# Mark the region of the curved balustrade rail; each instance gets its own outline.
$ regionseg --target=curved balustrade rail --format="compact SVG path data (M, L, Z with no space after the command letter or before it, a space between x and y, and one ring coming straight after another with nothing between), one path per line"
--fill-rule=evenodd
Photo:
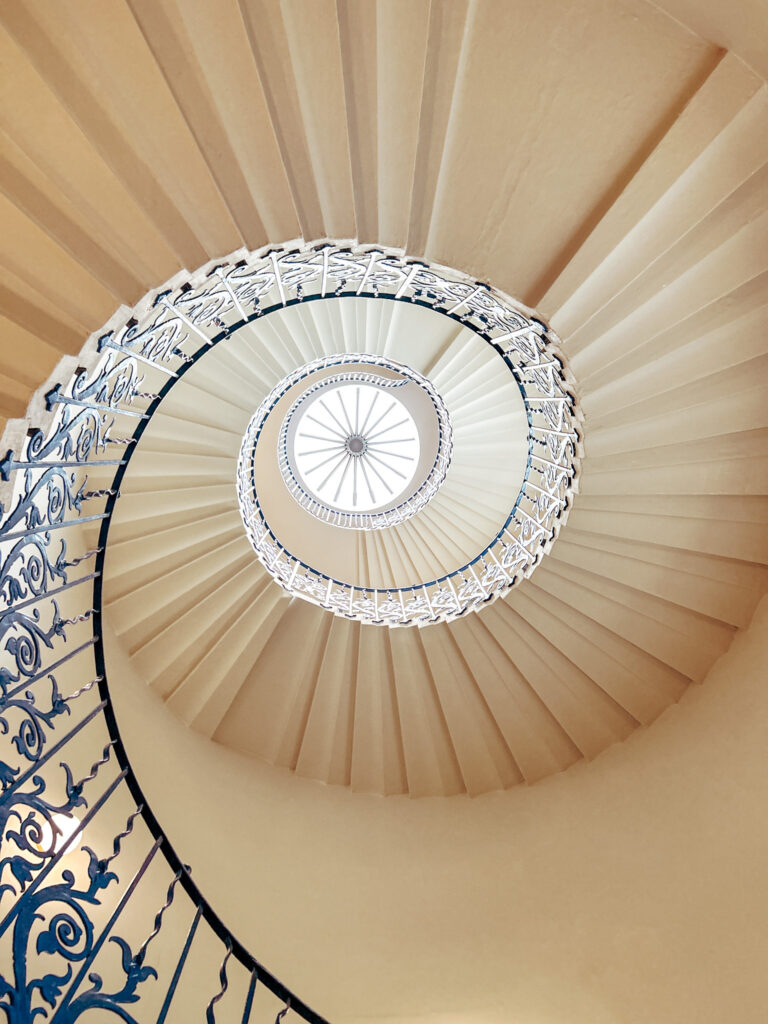
M95 1009L99 1020L164 1021L209 983L208 1000L185 1004L185 1019L249 1021L256 994L263 989L273 994L278 1015L288 1006L297 1017L318 1024L324 1020L247 952L206 903L148 807L121 741L106 680L102 636L102 573L111 517L132 451L163 396L200 356L243 324L277 307L330 295L370 295L422 302L461 320L488 338L530 388L528 410L544 440L531 465L539 481L521 515L510 556L528 564L539 557L528 540L553 535L569 499L578 447L575 399L564 387L564 370L543 339L546 328L500 305L488 287L447 272L441 276L397 253L323 246L248 254L177 277L168 288L148 296L132 314L118 313L103 334L85 345L79 366L65 360L57 383L47 390L39 422L11 424L6 435L9 448L0 462L0 581L0 1007L8 1024L70 1024ZM480 598L487 600L493 575L507 581L511 569L502 562L484 565L489 581L474 580ZM194 987L185 989L206 927L205 963L194 971ZM242 999L234 1006L231 982L236 970L248 976L239 978ZM521 370L515 354L526 350L526 364ZM215 963L210 958L211 935L217 944Z

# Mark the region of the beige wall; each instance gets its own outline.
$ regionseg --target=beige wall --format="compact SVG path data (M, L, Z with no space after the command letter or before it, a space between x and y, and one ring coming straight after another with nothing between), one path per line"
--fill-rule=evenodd
M222 916L261 959L337 1023L368 1018L470 1024L606 1024L755 1023L765 1021L764 965L768 956L768 887L764 884L768 846L768 773L764 764L768 719L768 598L747 631L740 635L701 687L694 687L658 721L595 760L533 786L480 797L418 800L370 797L305 781L240 758L183 728L138 680L112 674L115 696L130 755L159 819Z

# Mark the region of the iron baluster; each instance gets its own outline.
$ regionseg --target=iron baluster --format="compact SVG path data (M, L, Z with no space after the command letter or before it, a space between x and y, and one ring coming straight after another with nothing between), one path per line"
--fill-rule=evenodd
M206 1009L206 1024L216 1024L215 1017L214 1007L224 996L228 988L227 965L232 953L232 945L231 941L227 940L226 944L226 953L220 967L219 973L220 987L219 991L211 998Z
M248 1024L250 1018L258 976L258 971L254 967L251 971L241 1024Z
M181 877L183 869L179 869L174 876L168 888L165 901L156 914L151 931L142 943L137 952L135 958L137 962L142 963L148 947L153 940L160 932L164 915L173 903L176 887Z
M182 972L188 956L203 910L202 904L198 904L191 924L173 974L157 1020L157 1024L164 1024Z

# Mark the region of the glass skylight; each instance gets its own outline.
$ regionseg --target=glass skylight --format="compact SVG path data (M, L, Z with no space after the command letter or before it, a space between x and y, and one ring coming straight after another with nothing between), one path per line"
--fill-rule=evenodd
M321 391L301 410L294 438L293 460L305 489L325 505L347 512L367 512L393 502L401 493L406 496L419 462L420 446L418 431L413 418L392 387L383 388L368 384L349 382Z

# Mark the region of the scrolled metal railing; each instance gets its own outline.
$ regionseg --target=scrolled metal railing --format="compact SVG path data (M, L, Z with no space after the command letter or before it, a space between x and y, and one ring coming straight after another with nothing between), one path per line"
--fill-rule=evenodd
M120 481L142 429L159 401L163 385L178 378L180 368L191 365L203 339L161 294L149 310L150 329L131 319L90 345L90 362L46 390L41 425L11 424L6 436L12 444L0 461L0 811L0 1010L8 1024L72 1024L88 1013L88 1019L163 1022L182 1001L184 1019L248 1021L258 986L272 994L276 1016L289 1009L298 1018L320 1024L324 1019L247 952L204 899L146 803L122 743L106 681L101 629L101 583L110 519L119 495ZM182 995L186 968L204 924L219 942L220 954L206 999L198 980ZM226 1000L234 960L248 973L246 1003L236 1006ZM165 972L152 952L163 939ZM99 529L98 542L88 540L88 530ZM135 931L143 918L145 934Z
M563 369L544 337L545 327L506 306L486 286L382 250L323 245L238 254L191 275L183 273L131 311L122 311L82 349L79 366L66 360L56 379L30 407L30 422L11 422L0 462L0 1005L7 1024L72 1024L81 1018L162 1023L182 1005L184 1019L249 1021L258 990L271 993L278 1020L288 1011L313 1024L324 1020L246 950L205 900L154 816L135 777L119 731L106 676L102 626L102 580L111 519L127 467L146 426L164 396L197 359L244 324L285 305L339 295L385 296L431 306L484 334L527 387L529 420L541 434L529 465L539 482L524 501L509 542L511 564L497 558L461 577L483 603L521 567L534 565L554 537L570 498L579 451L578 410ZM215 938L219 952L207 978L186 969L199 944L203 924ZM416 614L443 618L460 598L449 580L437 609L427 602L417 613L398 602L390 613L394 622ZM247 978L245 1000L234 1006L229 981L236 966Z

